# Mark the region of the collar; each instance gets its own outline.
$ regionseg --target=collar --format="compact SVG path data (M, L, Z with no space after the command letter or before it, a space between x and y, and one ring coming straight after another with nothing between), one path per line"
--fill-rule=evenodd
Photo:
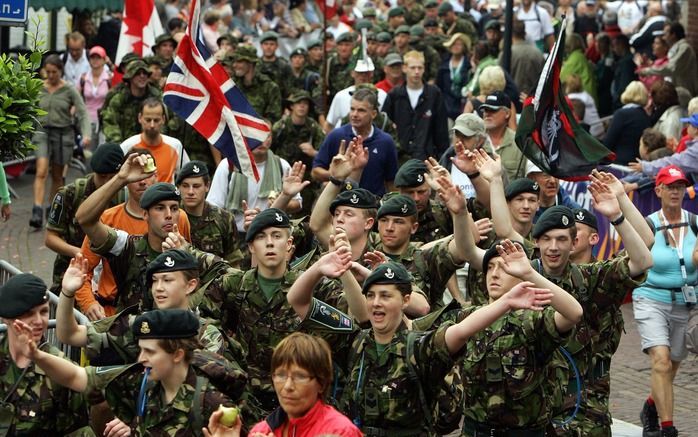
M375 130L373 124L371 124L369 135L363 139L365 140L372 137L374 133ZM355 137L359 135L355 129L350 123L349 125L351 130Z

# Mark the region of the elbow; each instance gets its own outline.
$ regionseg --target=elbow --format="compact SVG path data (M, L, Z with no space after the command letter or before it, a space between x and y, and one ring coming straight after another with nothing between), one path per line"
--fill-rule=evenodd
M569 319L572 323L577 324L581 322L583 317L583 309L581 305L580 305L577 301L574 309L571 313Z
M421 302L411 302L410 307L406 308L405 313L410 317L415 318L422 317L430 313L430 307L429 303L425 301Z

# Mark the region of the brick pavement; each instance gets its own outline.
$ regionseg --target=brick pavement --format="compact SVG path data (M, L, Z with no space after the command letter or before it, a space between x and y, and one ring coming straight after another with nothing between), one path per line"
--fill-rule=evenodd
M13 200L11 219L6 223L0 223L0 259L8 261L21 270L36 274L48 282L51 278L54 255L44 244L44 232L32 231L27 222L31 212L33 175L26 174L9 182L21 198ZM640 342L633 316L631 305L624 305L623 312L626 323L626 333L623 337L612 363L611 410L614 417L623 421L639 425L639 410L649 391L649 360L640 350ZM690 355L688 359L684 362L676 378L675 391L676 398L675 421L679 429L684 431L682 435L698 435L698 415L693 411L698 394L698 356ZM79 174L72 168L68 174L68 180L72 180Z

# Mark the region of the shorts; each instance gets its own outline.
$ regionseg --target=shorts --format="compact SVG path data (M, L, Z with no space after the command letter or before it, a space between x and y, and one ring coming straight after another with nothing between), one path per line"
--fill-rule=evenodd
M672 361L679 362L686 358L687 354L685 339L685 332L690 313L690 309L684 304L669 304L655 301L642 296L633 298L633 305L634 315L641 338L641 345L643 352L647 353L649 348L657 346L669 346Z
M33 141L37 148L35 152L37 158L47 158L50 164L59 165L65 165L69 164L72 158L75 144L75 132L72 126L64 128L46 128L38 130L34 133Z

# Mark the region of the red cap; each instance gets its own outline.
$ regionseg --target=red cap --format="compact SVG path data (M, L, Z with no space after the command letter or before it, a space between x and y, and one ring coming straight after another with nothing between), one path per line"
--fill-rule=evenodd
M97 55L101 57L102 58L106 58L106 52L104 48L100 46L93 46L89 51L89 56Z
M658 185L662 184L667 185L677 182L682 182L687 185L691 185L689 181L682 170L678 167L674 165L670 165L661 169L658 173L656 177L655 184Z

